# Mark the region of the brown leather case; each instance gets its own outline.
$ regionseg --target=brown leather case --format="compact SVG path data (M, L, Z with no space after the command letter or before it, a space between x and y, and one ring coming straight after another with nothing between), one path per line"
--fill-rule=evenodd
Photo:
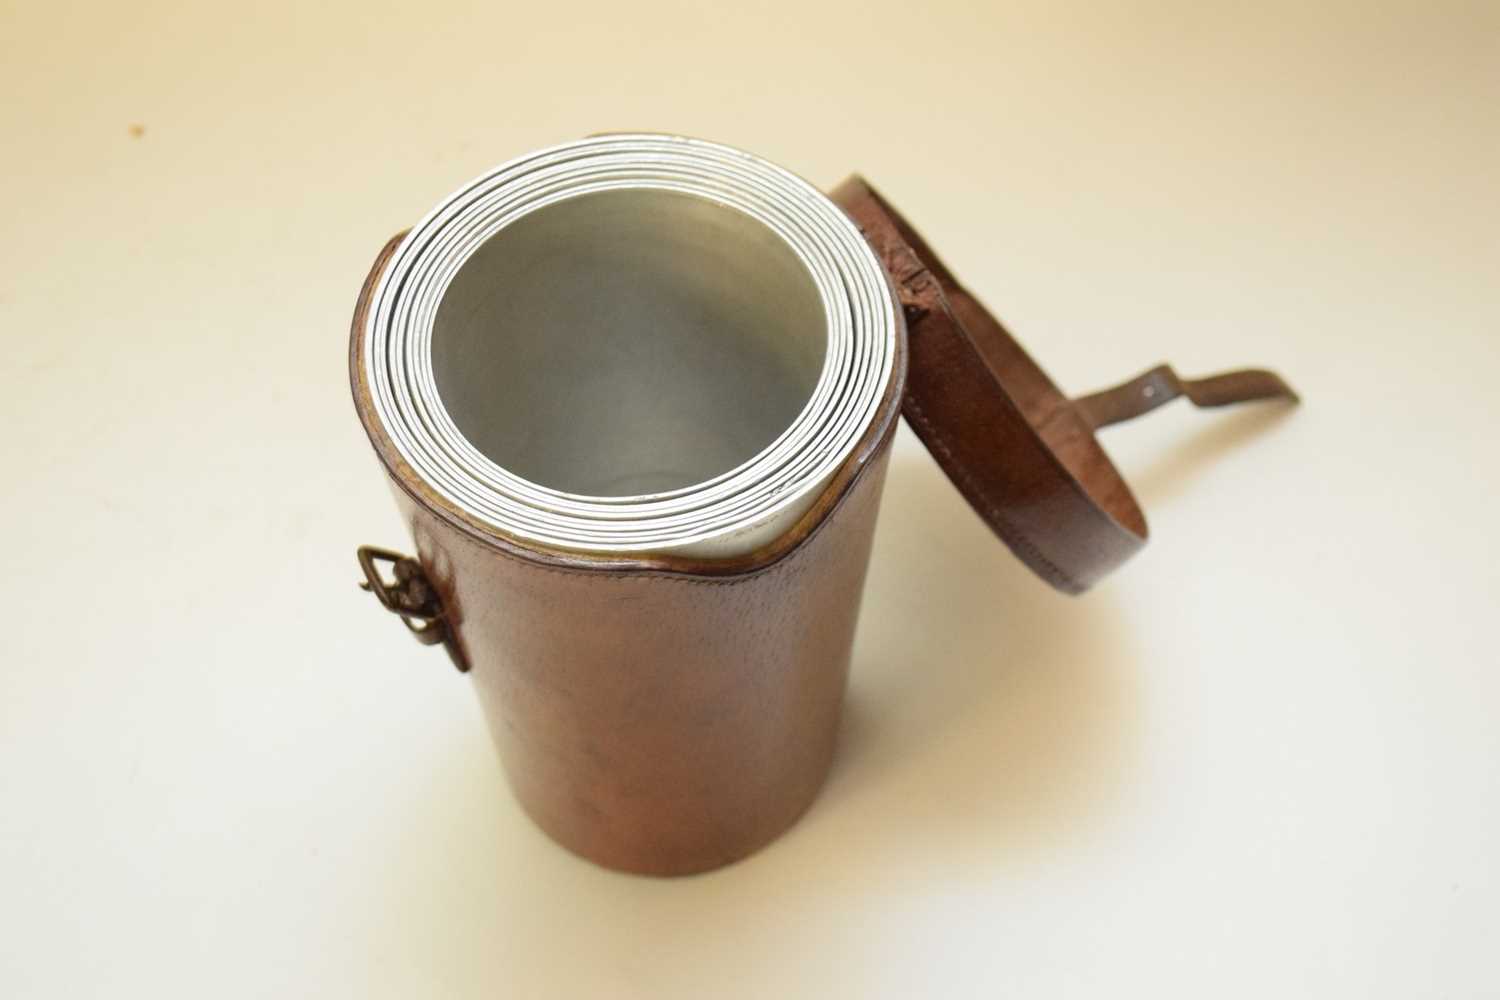
M1182 394L1199 406L1296 396L1275 374L1257 369L1186 381L1162 365L1109 390L1074 399L1065 397L1005 329L959 284L905 220L864 181L853 177L832 194L876 249L904 315L892 383L864 437L815 504L788 533L758 552L728 560L590 555L511 541L430 490L403 461L376 418L359 359L368 299L401 237L383 249L361 291L352 326L350 368L356 407L411 527L417 558L368 547L359 551L366 586L424 642L444 644L460 670L471 673L510 783L523 807L558 843L609 868L663 875L697 872L732 862L774 839L806 809L822 784L831 760L865 571L897 413L901 410L964 497L1018 557L1050 584L1071 594L1083 591L1143 546L1147 533L1144 515L1094 436L1094 429L1140 415Z
M417 546L417 562L377 550L361 551L368 585L425 640L445 643L459 668L471 674L511 786L524 809L555 841L610 868L661 875L694 873L727 864L766 844L793 823L816 796L831 762L859 604L906 368L904 337L899 335L894 377L869 429L811 509L781 538L754 553L728 560L596 556L510 542L430 490L402 460L376 419L358 360L369 296L400 240L397 236L381 252L361 293L352 326L350 368L356 407L390 479ZM381 577L377 563L383 557L396 565L396 580Z
M971 506L1022 562L1059 591L1081 593L1141 549L1149 535L1145 517L1129 488L1096 439L1095 429L1139 416L1181 395L1202 408L1263 399L1298 400L1293 390L1274 372L1251 368L1192 381L1179 378L1169 365L1160 365L1113 388L1075 399L1067 398L996 318L959 283L918 233L866 180L856 176L845 181L830 195L859 226L894 284L908 323L910 367L904 410L906 419Z

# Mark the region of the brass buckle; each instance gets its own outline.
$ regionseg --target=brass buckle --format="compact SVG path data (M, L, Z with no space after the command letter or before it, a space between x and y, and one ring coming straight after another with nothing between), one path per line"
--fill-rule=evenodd
M467 673L467 666L459 655L439 597L416 560L396 552L372 546L361 546L357 551L357 559L366 579L358 584L362 589L373 593L382 606L398 616L413 636L424 645L445 644L457 669ZM378 563L390 564L392 579L382 576Z

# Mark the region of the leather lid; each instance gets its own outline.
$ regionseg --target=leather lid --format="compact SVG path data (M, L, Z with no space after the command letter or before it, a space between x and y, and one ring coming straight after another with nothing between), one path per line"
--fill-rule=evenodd
M1298 400L1295 392L1273 371L1241 370L1197 380L1180 379L1168 365L1158 366L1114 388L1074 399L1065 396L1011 335L952 275L913 228L863 178L851 177L831 194L861 229L886 270L907 316L909 367L902 414L961 493L1018 558L1050 584L1066 593L1082 593L1140 549L1149 535L1145 515L1096 438L1095 429L1139 416L1181 395L1201 407L1264 399Z

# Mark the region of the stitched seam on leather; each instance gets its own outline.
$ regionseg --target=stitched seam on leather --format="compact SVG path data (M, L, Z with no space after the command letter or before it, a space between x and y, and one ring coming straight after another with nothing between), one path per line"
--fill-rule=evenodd
M1081 584L1049 559L1006 517L1001 510L985 499L985 515L993 522L996 530L1007 544L1019 553L1038 564L1051 582L1059 583L1071 588L1082 588ZM985 492L980 489L970 473L957 459L945 439L912 396L908 393L903 406L931 439L931 443L949 460L949 474L957 474L963 485L974 495L985 497Z

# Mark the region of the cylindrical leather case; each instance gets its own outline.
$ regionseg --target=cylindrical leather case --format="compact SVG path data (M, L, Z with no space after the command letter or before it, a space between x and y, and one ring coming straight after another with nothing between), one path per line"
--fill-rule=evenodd
M865 572L905 376L904 326L899 331L893 375L868 428L830 483L789 531L753 552L728 559L596 555L510 541L434 492L405 462L378 421L360 359L370 296L397 245L399 236L383 249L362 289L351 329L351 378L356 406L408 522L423 575L435 593L436 622L457 663L471 675L511 786L524 809L556 842L610 868L660 875L686 874L719 867L755 851L789 827L815 798L831 762Z
M411 529L418 557L361 548L365 585L425 643L444 643L458 668L471 673L510 783L523 807L556 841L603 866L661 876L704 871L746 856L790 826L817 795L832 759L859 604L896 417L902 413L979 516L1025 564L1058 590L1079 594L1140 550L1147 538L1146 518L1094 435L1182 396L1201 407L1297 397L1277 374L1257 368L1186 380L1164 364L1110 389L1069 399L947 268L902 216L863 179L850 178L829 199L764 161L695 140L625 135L543 150L475 181L382 251L362 289L354 317L349 365L356 407ZM676 466L697 442L730 440L761 397L746 390L758 363L725 342L784 345L789 315L827 320L824 376L795 420L753 460L675 477L633 464ZM661 199L585 202L596 191L662 187L743 212L725 229L722 214L688 246L674 229L628 230L664 210ZM593 482L652 481L661 492L623 496L554 489L482 455L456 426L462 422L524 466L589 476ZM670 436L613 433L607 448L586 437L685 387L692 405L663 423ZM684 355L717 363L703 385L662 380L663 368ZM630 268L641 259L665 276L688 275L699 284L642 290ZM758 203L735 200L747 175L786 213L760 216ZM488 255L486 219L532 235ZM616 313L646 297L662 309L622 332ZM530 211L572 198L570 209L526 231ZM821 305L808 310L810 285L786 276L786 258L814 277ZM633 368L570 353L583 341L617 360L634 350ZM438 327L467 350L436 365ZM557 452L543 447L560 414L567 445ZM452 277L464 260L486 261L474 280ZM562 232L587 234L583 246L549 241ZM558 175L576 177L582 194L556 188ZM686 316L688 337L660 338ZM444 409L444 379L462 404ZM793 258L751 254L774 244ZM419 268L422 255L457 263ZM538 310L532 291L552 295ZM474 217L451 207L467 199Z

